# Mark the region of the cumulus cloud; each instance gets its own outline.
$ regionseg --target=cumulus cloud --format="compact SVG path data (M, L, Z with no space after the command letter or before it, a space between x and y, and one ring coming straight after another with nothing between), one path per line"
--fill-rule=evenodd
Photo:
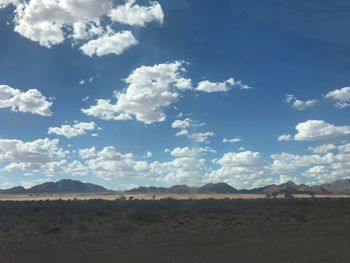
M128 0L125 5L121 5L114 8L109 12L109 16L111 19L113 21L134 26L145 26L145 24L154 21L161 23L163 23L164 18L164 14L161 5L157 2L150 2L150 6L142 6L135 4L135 0Z
M118 151L115 147L110 146L104 148L100 151L96 152L95 155L85 156L86 157L90 157L86 162L87 167L91 170L92 173L107 180L118 178L130 178L137 177L141 178L146 177L149 173L149 164L145 161L140 161L136 160L133 154L129 153L124 154Z
M149 184L150 182L170 185L180 183L187 183L193 185L197 185L201 184L202 177L209 168L205 164L205 160L203 156L216 153L216 151L209 147L194 148L186 147L177 147L168 151L173 159L169 161L162 162L158 161L148 162L144 160L139 160L131 153L122 153L112 146L103 148L101 151L96 151L95 147L88 149L81 149L79 152L80 157L85 160L85 164L93 174L107 180L128 180L137 179ZM141 158L151 157L153 155L149 152Z
M321 176L327 173L326 168L325 166L317 165L318 166L314 166L310 168L302 174L305 174L303 175L313 177L317 176L317 177L321 175Z
M34 163L46 163L58 158L63 158L65 155L62 150L59 146L59 140L51 140L47 139L40 139L30 142L24 142L20 140L10 139L0 139L0 161L16 162L23 163L31 162Z
M332 153L330 152L319 154L302 155L287 153L276 154L270 155L273 161L269 168L271 172L276 174L285 173L293 173L298 172L302 169L307 169L300 175L304 176L303 180L309 180L308 183L312 184L316 184L332 181L339 179L347 178L350 171L350 153L341 151L342 145L341 145L334 148Z
M229 78L229 79L223 82L211 82L207 80L201 81L200 81L197 86L195 90L209 93L216 92L227 92L233 88L237 88L243 90L250 89L252 88L246 85L245 85L240 81L236 81L232 78Z
M292 140L301 141L310 141L329 140L333 140L341 138L350 134L350 126L345 125L343 126L337 126L326 122L322 120L308 120L308 121L300 123L295 127L297 132L294 136L286 134L284 134L278 137L278 141L288 141Z
M208 170L202 180L206 182L226 182L237 188L249 188L267 185L268 184L280 184L289 181L293 181L297 183L305 182L311 184L318 184L333 181L339 179L348 178L350 170L350 143L338 145L322 145L313 147L312 150L318 153L302 155L284 152L273 154L269 158L263 158L259 152L244 151L240 152L229 152L224 154L221 158L212 160L214 164L218 165L218 168ZM326 149L331 149L331 153Z
M267 168L267 163L263 159L259 152L244 151L242 152L232 152L226 153L219 159L215 159L213 162L219 166L219 168L210 172L206 174L205 180L209 182L225 182L230 184L237 188L249 188L264 184L271 181L270 179L263 177L264 173Z
M52 134L64 136L68 138L72 138L78 136L85 135L88 131L92 131L96 129L96 124L93 122L80 122L73 125L63 125L60 127L49 127L48 132L48 134Z
M80 158L85 159L90 159L96 156L96 149L94 146L90 148L80 149L79 150L79 154Z
M209 147L201 148L179 147L175 147L170 153L174 158L173 160L166 162L160 162L156 161L150 164L151 174L156 180L165 182L168 184L179 184L198 185L202 184L203 176L208 170L204 156L205 155L211 153L215 153L215 151Z
M327 93L325 96L325 98L334 100L335 102L336 100L335 107L341 109L345 108L350 107L350 87L343 87L345 88L337 89L336 89Z
M284 153L275 154L271 154L271 158L273 161L271 165L270 164L270 169L272 172L277 174L291 172L299 168L308 167L308 166L322 164L330 162L330 160L333 160L333 155L330 154L324 155L313 154L309 155L301 155L282 152Z
M37 114L43 116L51 116L52 114L50 107L52 106L52 102L49 102L46 97L41 94L37 89L29 89L28 91L22 92L21 90L13 88L9 86L5 85L0 85L0 108L9 108L13 111L28 112L33 114Z
M66 35L70 35L68 28L75 23L80 22L89 23L87 22L98 20L102 15L106 14L111 7L111 1L107 0L90 0L86 1L80 0L61 0L57 1L53 0L31 0L27 2L22 2L16 6L15 31L21 35L46 47L50 47L64 42Z
M27 174L33 175L38 173L53 176L59 174L78 176L83 176L89 173L107 180L129 181L134 179L149 185L159 184L166 185L182 184L199 185L208 182L226 182L237 188L252 188L274 183L280 184L291 180L297 183L304 182L313 184L331 181L348 177L350 170L350 144L332 145L322 145L311 147L313 153L302 155L290 153L281 153L273 154L268 158L264 158L261 153L244 150L237 152L229 152L224 154L219 158L213 159L211 166L207 159L214 154L217 154L215 150L209 147L177 147L171 150L167 150L171 159L167 161L146 161L145 158L150 157L151 153L147 151L146 155L140 156L141 160L131 153L122 153L112 146L105 147L98 151L95 147L78 150L80 160L67 161L73 157L69 151L64 151L59 145L59 140L40 139L29 143L18 140L0 139L0 163L4 171L22 171Z
M80 162L76 160L73 161L73 162L69 164L67 169L66 172L67 174L75 176L83 176L87 175L89 171L87 167Z
M115 92L116 103L113 103L109 100L99 99L96 104L87 109L81 109L85 114L107 120L126 120L135 118L137 120L149 124L156 122L160 122L164 121L166 117L164 109L179 99L181 90L191 89L191 80L183 77L185 70L185 63L180 61L176 61L172 63L159 64L152 66L143 66L135 70L127 77L125 81L128 86L125 91L119 92Z
M24 37L38 43L42 46L49 47L62 43L66 40L73 40L73 44L77 44L77 42L87 42L81 48L85 54L91 55L94 54L100 56L108 54L120 54L127 48L133 45L137 44L137 42L130 32L111 33L111 27L115 22L124 24L145 26L145 24L154 21L162 23L164 18L164 14L160 4L157 2L150 2L150 6L141 6L130 0L122 5L118 5L114 0L31 0L27 1L17 0L1 0L0 4L0 8L11 4L15 6L14 30Z
M294 95L288 94L286 96L286 103L291 104L292 109L301 110L299 111L304 110L308 108L315 107L313 106L317 105L318 101L314 99L310 100L304 101L297 99Z
M86 55L91 56L95 55L100 57L109 54L114 54L119 55L125 51L129 47L137 44L138 42L130 31L121 31L123 32L112 33L103 35L96 39L91 40L86 43L80 48Z
M336 149L336 145L332 144L324 144L322 145L310 147L307 149L314 153L319 154L324 154L332 150Z
M0 139L0 163L5 165L3 169L6 171L11 171L18 170L33 173L56 174L84 175L88 172L83 166L77 162L70 163L64 158L66 157L65 153L59 145L59 140L50 140L46 138L29 142L13 139Z
M350 126L336 126L332 124L326 122L322 120L308 120L308 121L300 123L296 126L297 134L295 134L294 139L298 141L309 141L328 140L337 139L345 136L350 134Z

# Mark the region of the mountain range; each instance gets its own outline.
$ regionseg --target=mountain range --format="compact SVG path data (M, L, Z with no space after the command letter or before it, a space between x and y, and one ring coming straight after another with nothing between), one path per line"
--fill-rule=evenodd
M268 195L279 194L344 194L350 194L350 179L344 179L329 183L318 185L310 186L303 184L298 185L290 181L279 185L270 185L258 188L251 189L247 190L246 189L238 190L234 188L228 184L224 183L210 183L198 188L194 187L190 187L186 185L178 185L172 186L168 188L162 187L140 187L129 190L124 192L129 194L136 193L161 193L165 194L168 193L172 194L187 193L203 193L208 194L212 193L223 194L231 194L235 193L248 194L264 194Z
M236 193L245 194L264 194L268 195L281 194L350 194L350 179L345 179L319 185L310 186L303 184L298 185L290 181L286 183L278 185L272 185L246 190L247 189L238 190L225 183L210 183L200 187L192 187L185 185L176 185L169 187L144 187L144 186L125 191L123 192L126 194L150 193L155 194L224 194L232 194ZM37 185L27 189L21 186L14 187L9 189L0 190L0 194L17 194L64 193L116 193L113 191L105 188L101 186L89 183L85 183L75 180L66 179L56 182L49 182Z

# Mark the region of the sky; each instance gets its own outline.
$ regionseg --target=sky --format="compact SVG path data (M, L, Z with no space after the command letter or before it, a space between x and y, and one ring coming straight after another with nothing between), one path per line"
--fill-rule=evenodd
M328 1L246 0L176 0L143 1L139 0L0 0L0 189L19 185L29 187L40 183L68 178L102 185L110 189L122 190L140 186L169 186L177 184L196 186L208 183L225 182L239 189L256 187L293 181L297 183L320 184L350 177L350 84L350 4L345 0Z

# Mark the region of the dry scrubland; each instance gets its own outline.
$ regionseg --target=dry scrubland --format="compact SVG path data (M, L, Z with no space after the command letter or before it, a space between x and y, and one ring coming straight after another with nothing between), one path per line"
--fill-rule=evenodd
M181 200L167 199L150 201L146 200L131 200L45 201L0 201L0 263L81 262L87 263L122 262L201 262L279 262L350 262L350 199L322 198L324 199L237 199Z

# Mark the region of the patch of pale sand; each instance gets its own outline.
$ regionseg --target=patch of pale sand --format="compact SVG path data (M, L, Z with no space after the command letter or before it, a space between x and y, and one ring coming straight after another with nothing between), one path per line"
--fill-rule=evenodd
M113 201L114 200L124 198L128 200L156 200L167 199L184 200L188 200L193 199L193 200L216 199L265 199L267 196L260 194L153 194L149 193L145 194L127 194L123 195L117 194L95 194L78 193L74 194L0 194L0 201L34 201L57 200L92 200L97 199ZM350 198L350 195L315 195L314 198ZM297 194L292 196L296 198L311 198L311 196L307 194ZM284 198L284 195L280 195L276 198Z

